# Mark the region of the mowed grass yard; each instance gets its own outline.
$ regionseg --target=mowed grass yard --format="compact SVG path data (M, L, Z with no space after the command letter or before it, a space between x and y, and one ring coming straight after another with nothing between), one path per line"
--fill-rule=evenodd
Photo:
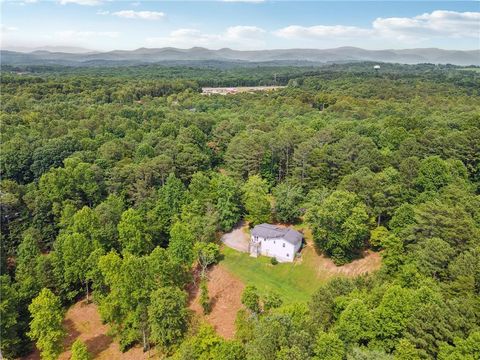
M227 247L223 247L222 251L224 258L219 264L239 278L246 285L255 285L261 294L269 292L275 292L283 299L284 303L299 302L307 301L311 295L322 282L326 281L328 277L322 278L318 276L312 257L314 250L310 247L305 248L302 255L302 259L293 263L280 263L272 266L270 258L262 256L255 258Z
M251 257L246 253L242 253L225 246L222 247L223 258L219 265L241 280L246 285L256 285L261 295L270 292L275 292L281 297L285 304L296 302L307 302L321 284L334 277L345 276L351 277L377 270L381 265L381 258L379 253L370 252L366 253L364 258L356 260L349 264L339 267L335 266L331 260L317 253L314 249L310 230L301 226L296 226L297 230L302 230L306 240L306 245L301 252L301 256L292 263L280 263L272 266L270 257L260 256L256 258Z

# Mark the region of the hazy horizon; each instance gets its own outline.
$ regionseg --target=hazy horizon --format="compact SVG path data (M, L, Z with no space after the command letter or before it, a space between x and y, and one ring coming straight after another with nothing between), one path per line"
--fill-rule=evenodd
M201 49L205 49L211 51L217 51L227 49L234 51L246 52L259 51L277 51L300 50L334 50L344 48L353 48L370 51L391 51L414 50L426 50L431 49L447 51L479 51L480 49L449 49L437 47L422 47L400 48L397 49L393 48L369 49L369 48L353 46L342 46L326 48L305 48L295 47L291 48L255 49L238 49L230 47L216 48L210 48L201 46L183 47L168 46L162 47L142 47L131 49L121 49L121 48L109 50L101 50L65 45L47 45L45 46L41 46L29 48L23 47L8 46L6 47L0 46L1 50L20 52L27 53L37 51L62 52L76 54L90 53L93 52L100 53L120 51L130 51L132 52L143 49L153 50L162 49L174 49L186 51L191 50L196 48Z
M436 48L448 50L479 50L480 26L480 3L476 1L452 2L437 1L415 2L398 2L394 1L376 2L357 1L340 2L309 1L305 2L248 0L200 1L134 1L66 0L44 1L33 0L12 1L5 0L0 3L2 10L1 49L33 49L51 47L69 47L101 52L116 50L134 50L140 48L155 48L172 47L185 49L200 47L214 50L228 47L235 50L330 49L341 47L356 47L369 50Z

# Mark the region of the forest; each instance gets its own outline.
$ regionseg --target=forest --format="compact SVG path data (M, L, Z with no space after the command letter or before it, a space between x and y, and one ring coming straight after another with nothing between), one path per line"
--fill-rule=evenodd
M1 268L1 353L5 359L22 358L38 348L42 359L58 359L67 333L62 323L67 309L81 299L97 304L102 321L123 352L138 345L159 359L197 360L367 360L400 359L479 360L480 356L480 73L455 66L382 64L380 71L374 71L372 62L315 66L261 66L218 68L211 66L143 66L70 68L59 66L2 67L1 79L1 146L0 150ZM212 304L206 284L209 270L223 257L219 236L231 230L241 219L252 225L268 222L306 225L311 230L316 251L341 266L359 258L366 249L379 253L383 261L380 270L353 278L339 277L318 285L309 301L288 305L275 293L264 295L253 285L246 286L241 299L243 307L237 314L234 339L224 339L208 324L197 321L188 306L191 284L200 287L202 308L207 314ZM239 86L287 85L276 91L202 96L201 86ZM84 342L73 343L71 360L92 359Z

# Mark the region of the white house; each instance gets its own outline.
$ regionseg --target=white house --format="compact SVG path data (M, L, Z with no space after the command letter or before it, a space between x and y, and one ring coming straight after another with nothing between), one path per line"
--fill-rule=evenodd
M286 228L268 224L261 224L254 227L251 232L251 238L249 246L250 255L256 257L259 255L264 255L270 257L275 257L278 261L285 262L291 262L295 259L295 254L300 250L303 237L301 233L291 228Z

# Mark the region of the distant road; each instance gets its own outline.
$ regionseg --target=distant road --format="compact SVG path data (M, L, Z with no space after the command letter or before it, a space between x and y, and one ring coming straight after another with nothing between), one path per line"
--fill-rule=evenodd
M285 86L252 86L250 87L206 87L202 88L202 94L209 95L214 94L218 94L223 95L241 93L246 92L251 93L259 91L271 91L287 87Z

